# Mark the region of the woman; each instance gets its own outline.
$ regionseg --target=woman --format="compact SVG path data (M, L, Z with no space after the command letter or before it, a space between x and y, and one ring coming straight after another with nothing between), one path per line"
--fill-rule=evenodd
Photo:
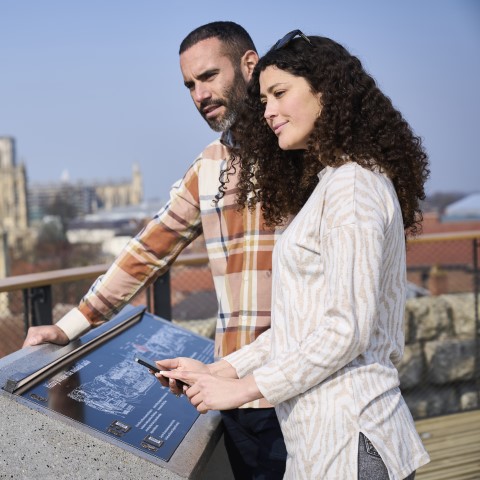
M232 408L263 397L275 405L288 450L286 479L412 479L417 468L429 461L399 388L398 373L394 365L401 359L404 347L403 326L406 287L405 234L416 234L421 218L419 200L424 198L424 184L429 172L426 155L406 121L363 69L360 61L331 39L303 35L295 30L278 42L258 63L248 90L248 109L235 134L241 148L231 167L240 167L239 203L250 209L260 201L269 225L289 224L274 249L272 308L272 327L254 342L207 368L183 358L160 364L189 371L162 372L165 376L183 380L192 386L185 393L200 411Z

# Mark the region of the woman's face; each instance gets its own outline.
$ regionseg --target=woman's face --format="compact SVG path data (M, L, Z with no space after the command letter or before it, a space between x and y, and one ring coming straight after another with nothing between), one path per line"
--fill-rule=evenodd
M260 73L260 98L265 107L264 117L268 125L277 136L279 145L282 150L306 149L308 139L314 127L315 122L321 111L320 93L313 93L310 86L305 78L295 76L274 66L270 66Z

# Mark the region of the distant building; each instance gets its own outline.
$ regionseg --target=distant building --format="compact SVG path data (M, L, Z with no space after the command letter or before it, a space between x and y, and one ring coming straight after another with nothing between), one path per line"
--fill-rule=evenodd
M156 202L142 202L141 204L121 207L115 207L109 210L104 209L77 219L69 223L67 234L68 241L73 244L80 243L97 243L102 245L102 252L113 257L117 256L131 237L138 233L143 226L155 215L164 204Z
M422 235L437 234L443 234L463 232L480 231L480 217L476 217L452 218L447 215L442 215L437 212L427 212L423 214L422 231Z
M0 231L6 232L7 236L7 241L9 246L18 246L22 244L28 230L27 182L25 166L23 164L17 165L16 161L15 140L11 137L0 137Z
M451 217L434 212L428 212L423 215L422 232L420 236L409 240L407 251L407 268L408 280L418 286L429 289L432 294L460 292L471 292L475 281L475 273L474 260L477 249L474 242L474 238L480 238L480 217L476 218L470 215ZM416 291L414 296L419 296L421 292ZM449 209L448 205L445 212Z
M445 209L443 219L453 221L459 220L463 221L468 220L480 220L480 193L474 193L448 205Z
M45 184L36 183L28 186L28 202L31 221L41 220L46 215L54 213L53 209L68 205L71 211L69 216L73 217L77 216L81 217L102 210L110 210L114 208L132 205L139 205L143 198L143 191L142 176L138 166L134 164L131 179L127 181L111 182L89 182L79 181L74 183L65 179L61 182Z
M70 222L66 233L68 240L71 244L88 243L100 244L103 253L115 258L132 237L138 233L164 206L166 202L158 201L146 201L136 206L116 207L108 211L102 210ZM205 238L201 235L185 248L182 253L206 254Z

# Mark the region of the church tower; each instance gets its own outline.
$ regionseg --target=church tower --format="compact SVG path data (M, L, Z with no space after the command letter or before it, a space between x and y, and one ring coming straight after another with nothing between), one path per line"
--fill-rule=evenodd
M138 205L142 202L143 198L143 181L141 172L138 164L136 163L133 165L132 172L131 195L130 200L132 205Z
M27 185L26 170L23 164L17 166L16 162L15 141L13 137L0 137L0 230L6 232L9 246L19 245L22 241L28 228L27 191Z

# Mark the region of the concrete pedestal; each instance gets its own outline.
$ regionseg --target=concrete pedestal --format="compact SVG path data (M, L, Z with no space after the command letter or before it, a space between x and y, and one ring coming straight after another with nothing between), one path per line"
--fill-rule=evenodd
M52 411L40 411L31 403L2 389L0 393L0 478L29 479L69 479L84 480L130 479L134 480L155 479L203 479L205 470L214 471L218 479L231 479L231 472L225 458L224 452L216 453L219 462L218 469L211 465L207 467L208 462L221 436L220 414L213 412L200 416L168 462L157 459L150 459L148 454L141 455L137 450L125 444L120 446L107 442L92 429ZM39 355L52 353L59 347L52 345L43 345L18 351L0 360L0 387L3 387L10 375L26 362L30 363Z

